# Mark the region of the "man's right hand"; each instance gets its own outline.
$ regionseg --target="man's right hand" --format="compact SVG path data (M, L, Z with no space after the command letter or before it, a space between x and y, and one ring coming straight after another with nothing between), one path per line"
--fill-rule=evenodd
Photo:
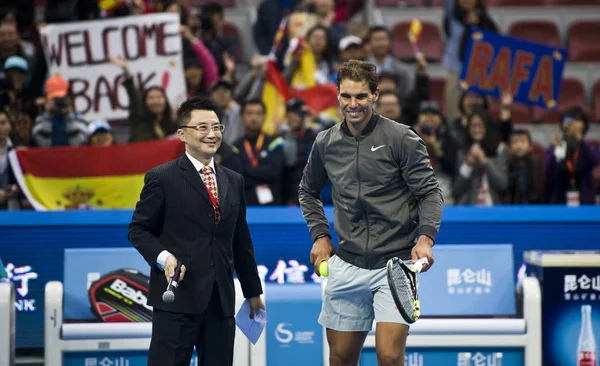
M176 258L172 255L169 255L166 260L165 263L165 270L164 272L168 283L170 280L174 275L177 262ZM180 281L184 278L185 272L186 270L185 265L182 264L179 279L178 281Z
M310 260L313 265L315 269L315 273L320 276L319 266L322 261L327 261L334 253L334 247L330 237L326 236L316 240L314 243L310 253Z

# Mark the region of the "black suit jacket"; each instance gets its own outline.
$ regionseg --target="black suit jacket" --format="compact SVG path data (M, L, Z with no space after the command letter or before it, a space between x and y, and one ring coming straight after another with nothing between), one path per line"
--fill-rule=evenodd
M246 219L246 209L243 176L215 163L221 217L220 223L215 225L214 210L207 191L200 176L185 153L180 158L152 169L146 174L143 188L129 227L128 239L151 266L148 305L167 311L182 313L201 313L206 309L216 280L224 313L229 316L234 315L235 293L233 280L234 268L238 276L245 298L251 298L263 294L254 254L253 245ZM164 273L156 265L157 257L163 250L167 250L186 266L186 273L176 292L176 299L171 305L162 302L162 295L168 285Z

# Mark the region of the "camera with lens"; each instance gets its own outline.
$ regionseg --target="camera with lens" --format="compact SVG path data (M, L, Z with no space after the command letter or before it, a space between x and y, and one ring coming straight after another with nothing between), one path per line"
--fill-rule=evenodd
M420 132L422 135L429 136L433 135L433 126L429 124L423 124L420 128Z
M211 31L214 27L214 23L212 18L212 14L208 12L202 12L199 17L201 28L204 31Z
M57 110L64 110L67 106L67 102L66 98L62 97L60 98L56 98L54 99L54 103L56 107Z

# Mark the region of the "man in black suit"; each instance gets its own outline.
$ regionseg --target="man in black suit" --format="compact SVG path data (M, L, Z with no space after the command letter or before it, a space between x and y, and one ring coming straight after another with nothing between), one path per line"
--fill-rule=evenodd
M257 309L266 309L261 299L262 289L247 221L243 176L215 163L214 156L221 143L224 125L220 124L216 104L204 97L194 97L181 105L177 113L178 136L185 144L185 153L178 159L152 169L146 174L143 188L129 227L128 238L151 266L148 305L153 306L153 327L148 366L189 366L194 346L198 353L200 366L232 366L235 329L234 311L235 295L233 276L234 268L238 276L244 295L249 301L252 318ZM162 294L166 289L168 281L174 274L177 261L182 263L180 281L174 302L168 305L162 301Z

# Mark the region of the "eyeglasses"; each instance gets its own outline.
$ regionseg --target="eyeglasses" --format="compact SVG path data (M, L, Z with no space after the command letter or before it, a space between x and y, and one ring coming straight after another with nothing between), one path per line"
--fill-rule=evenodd
M185 126L180 126L180 128L185 128L194 129L203 134L204 134L208 133L211 129L214 133L221 133L225 130L225 125L221 124L212 125L206 124L202 124L194 126L183 125Z

